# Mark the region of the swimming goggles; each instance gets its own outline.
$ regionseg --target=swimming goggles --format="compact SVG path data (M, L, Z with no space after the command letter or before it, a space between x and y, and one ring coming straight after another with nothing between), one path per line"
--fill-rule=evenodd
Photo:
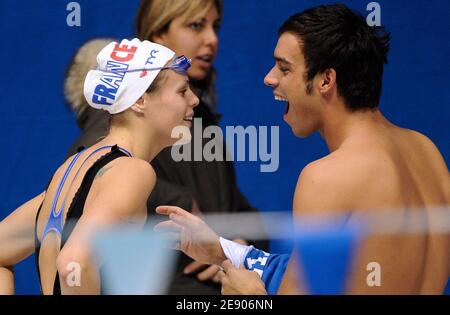
M113 73L122 72L138 72L143 71L164 70L169 69L173 70L178 73L182 74L186 74L187 70L191 67L191 59L189 59L183 55L175 58L171 64L167 66L161 67L147 68L143 68L127 70L111 70L103 69L97 66L96 65L95 70L98 70L104 72L109 72Z

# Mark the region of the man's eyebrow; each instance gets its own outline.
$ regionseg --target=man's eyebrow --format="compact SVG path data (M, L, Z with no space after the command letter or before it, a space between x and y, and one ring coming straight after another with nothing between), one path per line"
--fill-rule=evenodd
M287 65L291 65L291 62L290 62L286 59L285 58L274 55L274 58L276 62L287 64Z

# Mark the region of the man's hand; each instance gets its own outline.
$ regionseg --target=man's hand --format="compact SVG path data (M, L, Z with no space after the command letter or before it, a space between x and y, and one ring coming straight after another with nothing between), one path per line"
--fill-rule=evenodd
M198 270L205 269L197 274L197 279L200 281L205 281L210 280L216 283L220 283L219 277L219 273L218 273L221 269L219 266L215 265L211 265L209 266L205 264L201 263L195 261L195 262L190 263L189 265L185 267L184 272L186 274L191 274L198 271ZM233 241L240 244L247 245L246 241L242 239L233 239Z
M170 220L159 223L155 226L155 230L159 231L166 232L177 242L176 249L180 250L193 259L201 263L208 264L213 264L220 265L226 258L221 246L218 235L202 220L198 217L178 207L170 206L160 206L155 209L158 214L168 215Z
M215 265L208 265L195 261L186 266L184 270L184 274L191 274L196 272L200 270L203 270L197 274L197 279L200 281L206 281L210 280L216 283L219 283L219 277L218 272L221 270L219 266Z
M192 204L191 213L197 216L202 219L203 219L203 215L197 202L193 197L192 202Z
M219 274L220 281L222 285L222 295L267 295L265 288L265 286L260 277L256 272L247 270L242 266L239 269L233 266L229 260L227 260L222 263L223 271L220 271Z

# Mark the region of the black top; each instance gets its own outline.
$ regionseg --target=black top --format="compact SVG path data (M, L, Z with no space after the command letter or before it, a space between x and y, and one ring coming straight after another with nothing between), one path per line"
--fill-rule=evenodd
M62 249L68 239L81 216L82 216L86 200L94 180L99 170L112 161L120 157L129 156L120 150L117 146L113 146L110 152L98 159L89 169L86 173L80 186L74 197L66 215L66 223L71 222L68 224L64 224L61 239L61 244L60 249ZM41 293L42 295L42 289L39 265L39 257L41 245L38 238L37 231L37 223L40 211L43 203L39 207L36 217L35 232L35 259L40 285ZM59 278L59 274L57 272L55 279L53 293L55 295L60 295L61 293Z

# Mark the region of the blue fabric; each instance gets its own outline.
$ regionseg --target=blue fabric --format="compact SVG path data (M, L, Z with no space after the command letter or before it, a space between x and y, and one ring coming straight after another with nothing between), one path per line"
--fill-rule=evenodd
M270 254L256 248L252 248L246 256L244 264L245 268L257 272L260 276L265 285L267 293L271 295L276 294L278 290L282 280L289 260L290 255L284 254Z
M67 177L78 159L82 151L80 151L72 160L65 172L58 186L57 192L53 201L52 206L48 220L43 232L42 239L41 237L41 242L43 242L48 233L52 231L56 233L61 236L63 228L63 212L65 204L65 199L60 207L57 213L55 212L57 203L60 196L61 191L67 179Z
M450 295L450 277L447 283L447 285L444 291L444 295Z
M55 197L53 201L52 206L48 220L41 239L41 243L43 242L48 233L52 231L57 233L60 237L63 229L63 211L66 203L67 195L60 207L59 211L56 213L55 211L58 200L60 196L61 191L66 181L68 176L74 165L84 150L83 150L78 153L74 157L66 170L59 184ZM73 184L79 173L82 167L93 155L102 150L109 149L113 146L104 146L99 148L98 148L89 154L78 169L75 175L72 180L71 185ZM125 149L119 147L119 149L129 156L131 157L133 155Z
M358 234L350 229L338 230L326 228L315 231L300 233L297 236L297 241L299 253L299 265L300 271L304 275L305 283L310 294L316 295L325 294L334 295L345 294L347 276L357 242Z

